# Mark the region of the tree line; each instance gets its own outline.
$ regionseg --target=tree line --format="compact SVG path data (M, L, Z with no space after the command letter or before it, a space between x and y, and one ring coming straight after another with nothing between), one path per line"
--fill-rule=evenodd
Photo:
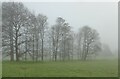
M49 26L48 21L48 17L40 13L36 15L30 11L29 10L28 8L23 5L23 3L19 2L3 2L2 5L2 48L3 60L5 56L10 58L10 61L18 61L22 60L27 61L27 60L36 61L40 61L49 60L53 61L62 60L62 61L67 60L79 59L80 60L86 60L90 57L97 55L100 50L101 50L101 46L99 34L96 30L91 28L88 26L83 26L83 27L79 29L78 33L76 33L72 30L71 26L67 23L65 19L61 17L59 17L56 19L56 23L51 26Z

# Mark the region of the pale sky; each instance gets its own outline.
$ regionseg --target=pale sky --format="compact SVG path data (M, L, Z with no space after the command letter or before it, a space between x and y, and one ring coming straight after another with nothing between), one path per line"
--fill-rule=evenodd
M112 51L116 50L118 47L118 7L117 3L113 2L24 2L25 6L29 8L32 13L34 10L35 14L36 14L40 13L45 15L49 18L48 19L49 26L56 24L55 23L56 18L60 16L66 20L66 22L68 22L74 31L77 32L79 28L80 28L85 25L91 26L90 27L95 29L100 33L101 41L101 42L105 43L109 45Z

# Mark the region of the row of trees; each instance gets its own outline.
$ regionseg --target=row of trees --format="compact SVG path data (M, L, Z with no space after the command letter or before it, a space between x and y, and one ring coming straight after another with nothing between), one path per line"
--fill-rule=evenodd
M51 26L48 25L47 16L40 14L36 15L28 10L22 3L9 2L6 2L2 3L2 46L3 60L5 56L6 57L10 57L11 62L12 61L17 60L15 61L26 60L30 60L37 61L42 60L40 61L47 60L55 60L53 61L60 60L69 60L77 58L80 59L85 60L90 56L97 54L97 52L101 50L101 44L99 40L99 35L96 30L91 28L87 26L80 28L78 33L74 33L72 30L70 25L63 18L59 17L56 20L56 24L55 24Z

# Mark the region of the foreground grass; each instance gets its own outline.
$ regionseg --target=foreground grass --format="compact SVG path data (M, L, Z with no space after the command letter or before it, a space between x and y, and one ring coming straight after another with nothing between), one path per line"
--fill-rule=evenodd
M12 62L4 61L3 64L3 68L2 66L3 70L2 75L4 77L114 77L118 76L118 67L117 60L95 60L93 61L69 61L61 62L63 61L53 62Z
M2 61L0 59L0 78L2 78Z

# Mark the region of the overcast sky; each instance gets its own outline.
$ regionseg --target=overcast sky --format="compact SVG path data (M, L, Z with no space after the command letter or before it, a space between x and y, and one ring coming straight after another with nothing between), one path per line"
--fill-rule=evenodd
M27 7L31 10L29 11L34 11L36 15L37 14L40 13L46 15L48 17L48 21L49 25L50 26L54 24L57 17L61 16L63 18L69 23L73 30L77 32L79 28L85 25L91 26L90 27L95 29L100 33L101 41L104 43L108 44L112 50L113 51L115 51L118 47L118 10L117 3L111 2L60 2L42 2L28 2L24 3L26 7Z

